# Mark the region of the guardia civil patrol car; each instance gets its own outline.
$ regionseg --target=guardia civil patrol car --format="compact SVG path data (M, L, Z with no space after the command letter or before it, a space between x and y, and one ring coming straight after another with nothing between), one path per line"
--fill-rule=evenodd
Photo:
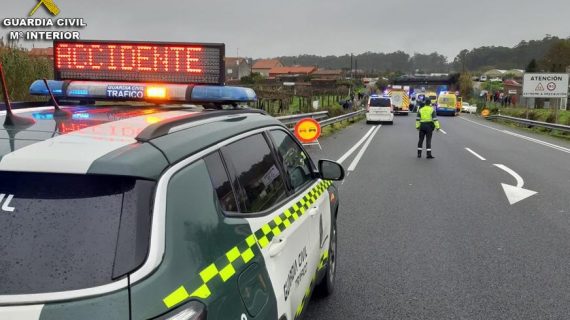
M300 318L313 291L329 295L334 289L337 242L336 222L339 206L337 191L332 181L344 179L344 169L337 163L321 159L317 167L290 131L278 121L259 110L240 108L236 105L257 99L252 89L223 86L219 73L223 71L223 45L125 42L55 42L56 80L38 80L30 86L30 94L49 96L50 104L12 104L6 101L6 111L0 111L0 251L0 320L155 319L189 320L218 319L267 319L290 320Z

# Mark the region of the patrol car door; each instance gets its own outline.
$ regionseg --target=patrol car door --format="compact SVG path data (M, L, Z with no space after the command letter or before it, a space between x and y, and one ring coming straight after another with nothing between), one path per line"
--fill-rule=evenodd
M284 175L293 193L293 201L289 202L283 209L284 215L297 213L299 222L295 222L295 216L287 218L294 223L304 224L298 226L299 232L307 232L307 243L296 246L300 249L295 259L289 262L288 270L284 270L287 275L283 284L284 296L287 292L295 297L291 299L291 313L287 319L292 319L303 310L309 297L307 289L313 286L317 269L320 261L324 240L328 236L330 228L330 206L326 189L325 182L315 179L309 157L302 148L289 133L283 130L272 130L268 132L273 142L278 159L284 170ZM279 259L272 259L270 263L275 263L275 269L283 269Z
M222 153L230 170L234 172L237 182L236 184L240 194L240 210L249 224L264 258L266 268L270 277L277 301L278 316L286 315L288 319L294 319L296 309L302 304L305 290L309 287L314 266L314 262L310 259L314 253L310 243L310 234L314 233L311 215L314 211L308 202L303 200L304 205L300 206L302 198L311 190L312 186L308 186L305 192L293 195L288 190L285 175L271 147L269 137L261 134L256 134L222 148Z

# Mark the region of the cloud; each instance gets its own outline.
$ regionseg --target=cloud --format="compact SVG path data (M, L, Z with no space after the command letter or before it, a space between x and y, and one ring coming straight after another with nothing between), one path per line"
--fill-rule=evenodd
M553 0L537 5L535 1L525 0L453 0L426 1L422 0L401 0L389 2L370 0L341 1L337 0L256 0L222 1L145 0L129 1L105 0L89 1L55 0L61 10L60 17L83 17L89 26L82 33L83 39L103 39L220 42L226 43L228 55L236 55L238 48L240 56L264 57L301 54L340 55L348 53L404 51L426 53L437 51L453 59L461 50L486 45L513 46L522 40L539 39L549 34L565 37L570 36L567 14L570 10L570 0ZM19 0L3 5L2 17L24 17L35 4L35 0ZM37 11L39 16L48 14Z

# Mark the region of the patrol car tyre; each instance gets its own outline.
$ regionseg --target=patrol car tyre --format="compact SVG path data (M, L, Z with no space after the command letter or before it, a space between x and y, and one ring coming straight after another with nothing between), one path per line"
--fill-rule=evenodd
M329 249L329 258L326 269L325 275L321 281L317 286L315 290L316 294L321 297L325 297L329 296L333 293L334 289L334 284L336 276L336 269L337 247L337 232L336 221L334 221L331 227L331 235Z

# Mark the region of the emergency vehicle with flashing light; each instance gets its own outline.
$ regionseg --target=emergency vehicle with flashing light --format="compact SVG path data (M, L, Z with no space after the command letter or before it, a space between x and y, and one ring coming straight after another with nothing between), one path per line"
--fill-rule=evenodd
M214 319L296 319L303 315L313 289L326 296L333 292L336 272L338 192L332 181L344 179L342 165L321 159L316 167L308 153L284 125L261 111L237 106L257 99L253 89L223 86L223 45L90 41L55 42L55 80L38 80L31 85L30 94L49 97L48 103L10 103L4 80L5 111L0 111L0 227L1 254L0 259L0 319L28 320L127 319L195 320Z
M457 96L455 93L447 92L441 92L438 97L437 102L436 111L437 115L448 115L455 116L459 112L457 108Z
M410 98L407 91L403 89L389 89L388 96L390 97L393 109L395 115L408 115L409 113L410 102Z

